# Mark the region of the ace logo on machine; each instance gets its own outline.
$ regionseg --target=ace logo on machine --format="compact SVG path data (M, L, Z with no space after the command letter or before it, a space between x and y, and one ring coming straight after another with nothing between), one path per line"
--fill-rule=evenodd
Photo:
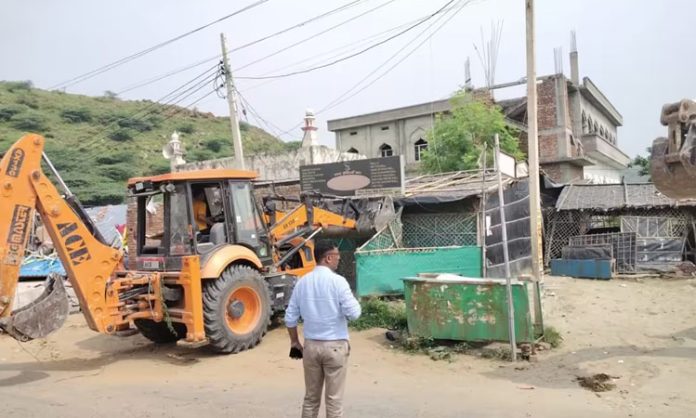
M57 225L59 231L64 240L65 248L72 265L77 266L86 261L91 260L91 256L85 242L84 238L78 234L74 234L78 227L76 223L64 223Z
M6 175L17 178L23 164L24 159L25 155L24 150L17 148L12 151L6 171Z
M22 205L16 205L14 209L10 228L7 239L8 248L5 263L11 265L18 265L23 257L24 248L26 244L27 237L31 215L32 208Z

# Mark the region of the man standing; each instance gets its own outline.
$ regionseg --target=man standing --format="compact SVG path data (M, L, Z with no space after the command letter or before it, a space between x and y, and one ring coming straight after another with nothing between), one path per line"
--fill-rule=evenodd
M285 321L291 341L291 349L300 350L303 354L303 361L306 393L304 399L302 413L302 418L317 418L321 402L322 389L325 385L326 418L343 417L342 403L347 371L347 362L350 350L347 322L358 318L361 313L360 305L353 295L345 278L335 273L340 259L338 248L330 242L318 242L315 247L314 254L317 265L313 271L300 279L295 286L285 316ZM297 327L300 316L303 320L304 347L300 342Z

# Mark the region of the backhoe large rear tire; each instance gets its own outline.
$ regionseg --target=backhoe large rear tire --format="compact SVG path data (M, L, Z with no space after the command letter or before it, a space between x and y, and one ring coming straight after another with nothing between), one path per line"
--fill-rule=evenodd
M216 351L222 353L236 353L256 346L265 334L270 323L271 311L271 302L269 289L263 277L256 269L243 265L234 265L227 268L218 279L212 280L204 284L203 294L205 331L211 347Z
M175 322L172 323L175 333L172 332L165 321L158 322L148 319L135 319L134 323L136 327L144 337L157 344L163 344L174 343L182 338L186 337L187 328L184 324Z

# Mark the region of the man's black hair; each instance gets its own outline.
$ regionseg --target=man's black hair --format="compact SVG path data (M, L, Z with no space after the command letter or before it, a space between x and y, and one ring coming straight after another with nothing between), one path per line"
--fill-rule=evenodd
M325 257L327 253L337 248L336 244L328 240L319 240L315 242L314 254L315 260L318 263Z

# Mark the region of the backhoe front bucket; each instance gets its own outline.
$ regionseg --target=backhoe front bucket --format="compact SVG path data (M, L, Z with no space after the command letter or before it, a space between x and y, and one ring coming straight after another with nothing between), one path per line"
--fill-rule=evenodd
M16 339L23 342L39 338L43 338L60 328L66 320L69 312L69 302L67 293L61 276L52 273L47 279L43 293L35 300L29 304L13 312L11 316L0 319L0 328Z

